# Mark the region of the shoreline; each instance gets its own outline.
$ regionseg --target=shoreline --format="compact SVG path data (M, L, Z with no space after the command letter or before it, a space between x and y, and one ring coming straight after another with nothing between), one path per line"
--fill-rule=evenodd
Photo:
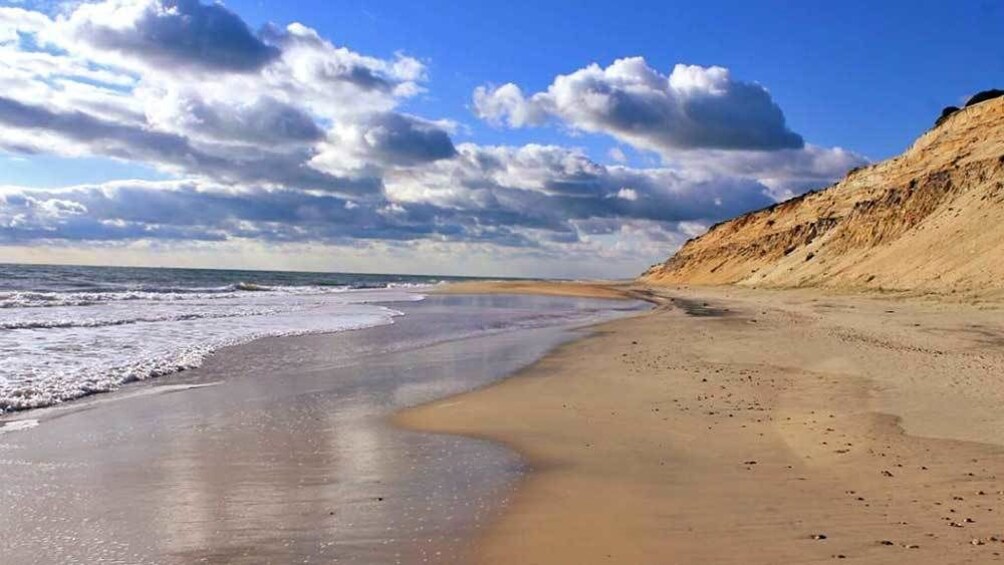
M1004 507L1004 423L996 408L1004 395L995 378L1003 368L1004 327L994 305L960 305L922 299L709 287L650 290L661 300L704 311L668 307L594 326L589 336L558 347L535 364L489 387L399 412L393 420L404 428L486 439L509 447L529 462L530 469L503 515L472 542L467 563L693 563L800 563L845 558L856 562L979 563L1004 553L1004 528L997 517ZM511 292L512 287L479 285L478 292ZM548 293L560 293L554 283L546 283Z
M197 561L240 563L324 561L346 563L455 563L465 541L502 509L524 467L516 454L493 443L411 432L391 426L388 417L399 409L480 387L530 364L595 320L628 315L638 306L609 301L531 296L433 296L409 304L398 323L339 333L264 338L215 352L202 366L160 383L146 382L51 409L19 413L20 423L0 432L0 460L5 482L0 503L17 511L0 514L0 555L15 563L115 562L185 564Z

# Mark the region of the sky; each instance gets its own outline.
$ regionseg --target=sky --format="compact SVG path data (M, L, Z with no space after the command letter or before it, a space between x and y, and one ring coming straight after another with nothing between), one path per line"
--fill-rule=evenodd
M962 104L970 94L1004 84L1004 55L999 44L1004 2L508 2L505 7L471 2L397 2L132 0L0 2L0 261L552 277L631 277L717 222L829 184L854 167L897 155L932 124L943 106Z

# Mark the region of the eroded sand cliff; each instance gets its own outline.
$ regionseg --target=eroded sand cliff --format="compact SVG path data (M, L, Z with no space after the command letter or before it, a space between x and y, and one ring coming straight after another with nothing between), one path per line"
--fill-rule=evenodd
M852 171L836 185L715 225L705 234L688 242L664 264L656 265L642 275L642 281L652 284L734 284L775 287L820 286L853 289L885 289L942 292L1004 290L1004 98L997 98L972 105L945 118L940 125L925 133L901 156Z

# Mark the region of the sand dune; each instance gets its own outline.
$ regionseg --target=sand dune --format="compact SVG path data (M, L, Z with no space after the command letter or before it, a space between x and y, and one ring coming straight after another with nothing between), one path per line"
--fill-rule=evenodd
M901 156L851 172L846 178L829 188L724 222L688 243L668 261L647 271L641 279L650 284L736 284L761 287L821 286L844 289L890 289L940 293L1001 291L1004 287L1004 98L997 98L960 110L923 135Z

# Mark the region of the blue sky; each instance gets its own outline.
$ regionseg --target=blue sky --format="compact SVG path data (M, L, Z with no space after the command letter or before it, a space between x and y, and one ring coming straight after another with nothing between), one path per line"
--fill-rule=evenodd
M400 50L428 61L434 93L415 102L415 107L472 124L479 140L510 142L513 134L484 127L472 120L468 108L471 90L484 83L513 81L539 91L557 75L594 61L604 65L620 57L642 55L656 68L669 69L676 63L726 66L739 78L763 83L783 109L791 127L816 143L853 148L876 160L890 157L904 150L946 105L963 101L970 93L1004 84L1004 52L999 41L1004 25L1004 3L987 1L698 2L564 2L513 1L503 7L484 3L430 1L336 2L309 0L298 2L237 1L227 3L256 24L307 18L319 29L360 51L388 56ZM523 134L523 141L539 140L546 132Z
M0 87L0 260L110 263L559 276L630 276L721 219L830 183L851 167L896 155L931 125L943 106L962 103L973 92L1004 84L1004 61L999 44L1004 5L994 2L698 2L511 2L501 7L481 3L413 2L229 1L217 7L191 0L105 0L80 4L0 3Z

